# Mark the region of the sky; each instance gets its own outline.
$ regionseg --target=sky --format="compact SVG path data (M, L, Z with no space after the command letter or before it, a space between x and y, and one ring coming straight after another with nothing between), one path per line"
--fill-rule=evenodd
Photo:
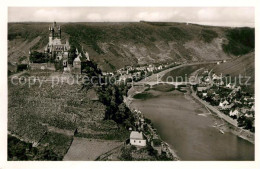
M244 26L254 27L255 22L254 9L253 7L57 7L59 8L51 7L8 7L8 22L54 22L52 21L61 22L138 22L141 20L149 21L170 22L185 22L202 24L206 25L223 26L239 27Z

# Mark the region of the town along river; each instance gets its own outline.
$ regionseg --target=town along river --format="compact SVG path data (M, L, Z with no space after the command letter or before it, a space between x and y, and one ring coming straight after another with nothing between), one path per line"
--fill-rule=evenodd
M201 105L192 99L190 95L178 91L162 92L151 90L148 92L150 97L145 99L134 99L131 106L141 111L146 117L150 119L163 140L169 144L177 153L181 160L188 160L192 161L199 160L254 160L254 144L251 143L233 134L227 130L224 130L224 135L213 125L223 123L223 121L211 114ZM151 94L157 96L152 98Z

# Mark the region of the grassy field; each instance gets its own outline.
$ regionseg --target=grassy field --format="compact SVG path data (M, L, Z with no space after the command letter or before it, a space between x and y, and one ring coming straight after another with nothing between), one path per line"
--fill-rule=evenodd
M139 93L134 95L133 98L135 99L139 99L146 100L144 99L154 98L155 97L152 93L146 92L142 92L144 93Z
M175 90L175 86L168 84L156 84L158 85L154 85L152 89L153 90L163 92L169 92Z

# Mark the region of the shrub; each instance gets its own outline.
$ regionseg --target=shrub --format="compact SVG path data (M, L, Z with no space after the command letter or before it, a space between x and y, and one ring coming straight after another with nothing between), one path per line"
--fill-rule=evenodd
M47 56L43 53L35 51L33 51L30 56L30 61L34 63L45 63L49 61L49 57Z
M123 147L121 150L121 158L126 161L132 161L133 157L132 159L131 153L131 149L126 147Z
M21 141L15 137L8 135L8 160L52 160L50 161L62 160L62 157L53 152L49 147L45 147L39 146L36 148L37 147L32 147L32 145L31 143L27 143L23 141Z
M21 71L26 70L28 65L26 64L19 64L17 67L17 72Z

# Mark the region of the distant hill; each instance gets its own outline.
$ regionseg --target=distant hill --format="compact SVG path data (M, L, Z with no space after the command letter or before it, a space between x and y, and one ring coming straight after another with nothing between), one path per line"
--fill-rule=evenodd
M107 71L112 71L126 65L147 64L160 62L191 61L214 60L219 60L228 59L254 51L254 28L233 28L221 27L205 26L193 24L179 23L147 22L120 23L60 23L62 30L62 37L64 41L67 37L71 44L79 48L80 51L82 48L89 53L91 59L97 62L101 69ZM48 42L48 28L51 23L8 23L8 62L17 62L20 57L27 55L30 48L41 51Z
M255 52L251 52L251 53L244 55L243 55L232 60L229 60L228 62L220 64L221 65L216 65L213 67L213 71L218 74L228 75L232 77L238 77L239 75L244 76L250 76L249 83L251 84L249 88L254 89L255 77ZM247 79L242 78L242 82Z

